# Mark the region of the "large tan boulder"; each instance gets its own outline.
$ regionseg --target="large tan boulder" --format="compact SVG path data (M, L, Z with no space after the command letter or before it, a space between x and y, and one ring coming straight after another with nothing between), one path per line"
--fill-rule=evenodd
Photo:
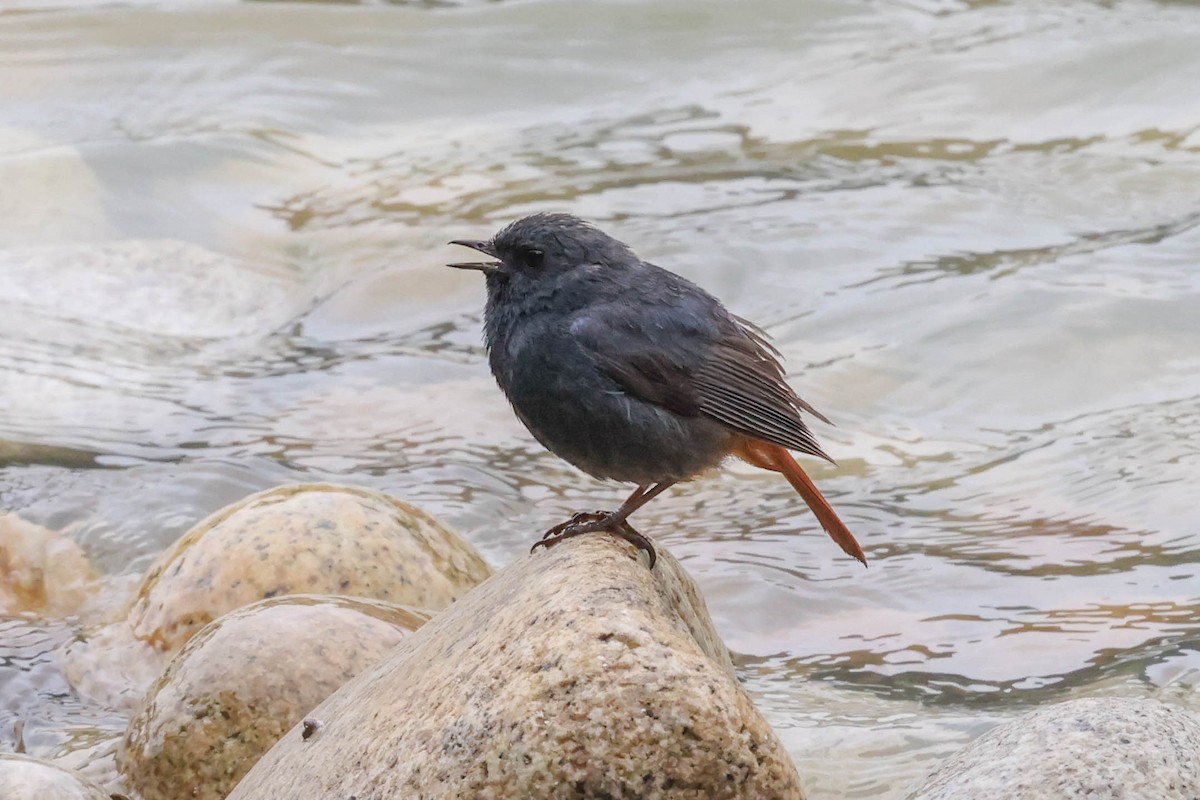
M343 687L309 714L321 727L306 739L299 727L288 732L255 766L229 797L236 800L393 800L397 798L673 798L794 800L803 797L798 776L783 746L737 682L728 653L717 636L694 583L670 554L661 549L654 571L624 543L605 535L582 536L522 559L498 573L401 642L384 660Z
M207 517L182 537L151 566L128 607L126 618L111 625L86 631L67 653L67 678L80 693L116 709L132 709L172 656L203 626L229 612L262 599L300 593L356 596L433 610L441 609L491 574L487 565L469 543L425 512L385 494L370 490L325 484L304 484L279 487L254 494Z
M290 595L257 603L236 610L205 627L183 647L148 693L140 711L131 720L118 760L119 769L144 800L175 800L183 797L210 800L223 799L254 762L306 713L351 678L375 663L407 634L424 624L429 614L379 601L318 595Z
M1066 702L1040 709L989 731L942 764L936 772L908 795L908 800L1139 800L1194 800L1200 797L1200 720L1187 711L1148 699L1097 697Z
M109 800L109 794L93 783L77 773L46 761L18 754L0 753L0 800Z
M444 608L491 573L487 565L467 542L425 512L378 491L325 484L299 484L279 487L257 493L219 511L192 528L152 565L131 605L128 620L136 637L167 651L177 650L194 632L226 612L258 600L294 593L315 593L367 597L434 610Z

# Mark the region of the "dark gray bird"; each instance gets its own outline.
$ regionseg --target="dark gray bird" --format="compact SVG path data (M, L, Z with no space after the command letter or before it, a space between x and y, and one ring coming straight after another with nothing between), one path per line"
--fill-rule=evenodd
M494 261L449 264L485 273L487 289L484 329L491 370L520 420L543 446L594 477L637 484L637 488L617 511L582 514L548 532L540 544L594 531L610 531L648 550L653 567L654 547L628 525L627 516L675 483L691 479L735 455L759 467L782 473L810 507L826 531L846 553L867 564L857 541L789 452L793 450L829 460L802 419L802 411L828 422L787 385L778 354L758 327L728 312L717 299L689 281L639 258L629 247L575 216L543 212L515 221L487 240L450 242L482 252Z

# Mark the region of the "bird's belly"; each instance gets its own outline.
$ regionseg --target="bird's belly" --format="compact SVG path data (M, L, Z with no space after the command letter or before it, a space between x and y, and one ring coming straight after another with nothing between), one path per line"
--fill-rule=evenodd
M553 381L536 392L509 394L517 415L539 442L560 457L595 477L642 484L687 480L719 464L728 453L732 443L732 434L718 423L703 417L684 417L616 389L576 386L569 391L557 391Z

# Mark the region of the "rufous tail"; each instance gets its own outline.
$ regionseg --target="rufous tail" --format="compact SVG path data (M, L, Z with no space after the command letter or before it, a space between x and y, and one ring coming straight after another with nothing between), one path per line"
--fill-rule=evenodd
M810 508L828 534L843 551L867 566L867 560L863 551L853 535L788 450L781 446L755 439L743 438L733 454L758 467L782 473Z

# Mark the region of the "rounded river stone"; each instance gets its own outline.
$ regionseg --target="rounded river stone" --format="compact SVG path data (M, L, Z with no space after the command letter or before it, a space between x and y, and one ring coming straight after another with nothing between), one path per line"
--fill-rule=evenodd
M46 616L64 616L77 612L96 591L98 584L87 558L74 542L61 534L23 519L15 514L0 512L0 614L15 615L26 611Z
M444 608L491 573L485 562L467 542L425 512L380 492L325 484L304 484L279 487L255 494L219 511L192 528L151 566L129 609L128 621L135 636L164 651L175 651L204 625L232 610L259 600L288 594L311 593L365 597L434 610Z
M120 769L144 800L173 800L184 797L211 800L223 799L258 757L329 694L370 665L428 619L427 614L384 602L331 596L291 595L242 607L205 627L186 644L151 688L139 713L132 718L118 760Z
M444 611L308 714L323 727L307 740L299 727L287 733L252 769L230 795L231 800L366 800L478 798L609 798L724 800L797 800L803 796L797 772L782 744L737 682L728 653L716 635L694 584L665 548L652 572L625 542L603 535L578 537L517 560Z
M936 772L908 796L908 800L1191 800L1200 797L1200 721L1191 713L1151 699L1098 697L1070 701L1040 709L989 731L942 764Z

